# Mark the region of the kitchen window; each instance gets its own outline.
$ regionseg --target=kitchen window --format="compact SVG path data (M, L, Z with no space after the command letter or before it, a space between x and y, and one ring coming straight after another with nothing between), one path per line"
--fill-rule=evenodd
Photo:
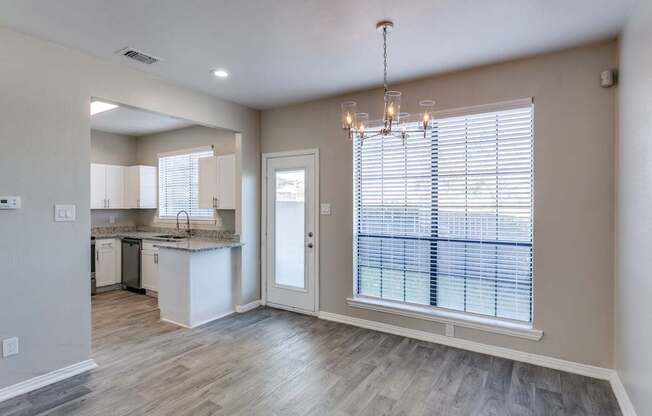
M474 316L528 324L533 320L533 106L531 99L521 101L440 113L433 122L433 128L425 135L413 134L404 141L394 137L354 140L353 150L354 192L353 252L354 264L354 301L368 299L371 303L386 302L396 308L427 310L431 312L456 312L461 316Z
M203 220L212 221L214 213L212 209L205 209L199 208L198 182L199 176L198 159L206 157L213 157L213 150L210 146L201 148L176 152L158 154L159 184L159 190L158 215L160 219L175 219L179 211L185 210L192 220Z

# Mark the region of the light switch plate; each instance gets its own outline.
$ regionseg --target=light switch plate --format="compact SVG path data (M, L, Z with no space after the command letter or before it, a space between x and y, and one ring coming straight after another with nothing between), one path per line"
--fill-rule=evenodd
M76 220L76 205L68 205L56 204L54 210L54 218L55 222L71 222Z
M329 203L323 203L321 204L320 205L320 214L323 215L331 215L331 204Z
M3 357L7 357L18 354L19 350L19 345L17 336L12 338L9 338L2 341L2 355Z

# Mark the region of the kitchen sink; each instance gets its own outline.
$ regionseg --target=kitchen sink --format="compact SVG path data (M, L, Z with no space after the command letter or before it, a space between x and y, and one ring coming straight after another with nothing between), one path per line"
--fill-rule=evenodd
M180 240L188 238L184 236L172 235L158 235L154 237L157 238L168 240Z

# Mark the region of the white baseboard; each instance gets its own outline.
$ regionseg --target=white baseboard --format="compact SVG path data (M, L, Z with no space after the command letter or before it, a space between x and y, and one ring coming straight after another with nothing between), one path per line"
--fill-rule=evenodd
M244 305L236 305L235 310L239 313L244 313L257 308L258 307L262 305L262 301L260 300L255 300L255 301L248 303Z
M4 388L0 389L0 402L22 395L55 383L96 368L97 364L91 359L41 375L33 378Z
M622 412L623 416L637 416L636 412L627 392L619 376L615 370L614 372L614 377L610 380L612 388L619 404Z
M636 416L636 413L624 387L616 371L612 369L604 368L526 352L485 344L458 338L417 330L392 325L328 312L320 311L319 316L322 319L392 334L439 344L527 363L566 372L609 381L620 406L623 416Z
M193 325L189 325L177 322L171 319L164 318L160 318L161 321L172 324L188 329L193 329L211 322L231 315L235 312L233 310L207 319L196 323Z
M457 348L528 363L595 378L607 380L611 379L614 370L593 366L525 352L476 342L423 331L410 329L393 325L336 314L321 311L320 318L402 336L445 345Z

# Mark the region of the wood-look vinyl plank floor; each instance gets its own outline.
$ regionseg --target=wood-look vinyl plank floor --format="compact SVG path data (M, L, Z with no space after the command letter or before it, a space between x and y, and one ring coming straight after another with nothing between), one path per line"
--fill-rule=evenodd
M376 416L385 415L408 416L511 416L576 415L621 416L617 402L608 382L471 352L322 320L289 312L266 308L230 316L195 329L185 329L160 321L156 299L122 291L114 291L93 296L93 357L99 365L97 369L0 404L0 416L71 415L150 416L217 416L224 415L247 416Z

